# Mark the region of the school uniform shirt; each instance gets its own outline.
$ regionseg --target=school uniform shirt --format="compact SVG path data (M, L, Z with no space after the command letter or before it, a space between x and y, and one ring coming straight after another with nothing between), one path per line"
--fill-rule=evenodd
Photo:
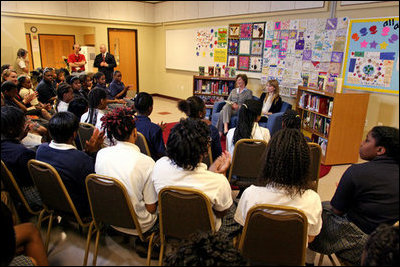
M40 145L36 153L36 159L47 163L51 165L56 169L60 176L78 212L82 216L86 216L90 215L90 211L86 188L85 182L86 176L94 172L95 160L84 152L78 150L73 145L51 141L51 144L44 143Z
M114 80L110 83L109 87L110 95L115 98L117 94L119 94L125 87L124 83L122 82L118 82ZM118 99L122 99L127 96L127 92L126 92Z
M147 211L145 204L153 204L158 201L158 197L153 185L151 178L151 174L155 163L153 159L141 153L139 147L134 144L128 142L116 141L117 145L101 149L97 154L95 166L95 170L97 174L109 176L119 180L125 187L129 196L143 232L145 232L153 226L157 219L157 214L152 214ZM125 233L137 235L137 230L118 227L114 227L118 230Z
M21 88L20 92L19 90L19 95L20 95L22 99L27 95L34 93L36 92L31 88L29 89L25 88ZM31 106L35 106L39 104L39 102L36 96L30 103Z
M96 109L97 113L96 123L94 124L101 132L102 130L101 126L102 122L101 119L107 112L107 110L102 110ZM89 113L89 111L88 111L82 115L80 121L81 122L89 123L89 117L88 119Z
M231 206L233 202L231 194L231 188L227 179L224 175L212 172L207 169L207 165L203 163L199 163L197 167L193 171L189 170L185 170L182 168L177 166L172 160L167 157L163 157L155 163L152 175L152 178L157 195L165 186L176 186L197 189L203 192L209 199L213 208L217 211L222 211L227 210ZM221 223L221 219L216 217L213 213L215 222L216 230L220 229Z
M270 186L258 186L250 185L243 193L239 201L234 217L235 221L244 226L248 211L254 206L258 204L269 204L293 207L302 210L305 214L308 221L308 235L315 236L319 234L322 227L322 206L320 197L316 192L310 189L305 191L301 196L297 195L292 198L282 189L277 189ZM275 211L271 214L279 214L279 212Z
M255 122L253 126L253 127L250 139L258 139L263 140L269 143L270 137L271 139L269 129L262 127L259 126L258 122ZM234 132L236 128L231 128L228 132L226 137L227 147L227 148L230 153L232 157L233 155L235 145L233 143Z
M69 103L63 102L65 101L60 101L57 107L57 111L59 112L63 112L68 111L68 109Z
M165 146L163 138L162 130L160 126L152 122L151 121L149 117L140 115L138 117L137 115L136 127L138 132L142 133L146 139L152 157L155 161L159 159L161 156L165 155Z

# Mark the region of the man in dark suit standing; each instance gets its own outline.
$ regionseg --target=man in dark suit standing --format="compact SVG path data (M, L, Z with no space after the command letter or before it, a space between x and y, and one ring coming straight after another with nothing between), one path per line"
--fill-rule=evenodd
M105 44L101 44L100 47L100 51L101 53L96 56L94 63L94 67L98 68L98 71L104 73L106 78L106 83L108 84L112 82L114 69L116 67L116 63L115 59L113 55L107 52Z

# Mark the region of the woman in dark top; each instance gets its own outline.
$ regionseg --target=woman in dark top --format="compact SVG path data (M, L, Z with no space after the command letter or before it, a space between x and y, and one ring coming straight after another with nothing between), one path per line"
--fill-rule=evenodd
M281 110L282 104L282 100L279 94L279 84L277 80L269 80L266 86L267 92L262 94L260 97L260 101L263 103L262 112L262 116L259 122L267 122L268 118L268 115L279 112Z
M179 101L178 105L178 109L185 113L188 117L200 119L207 123L208 126L209 124L211 139L212 139L211 144L212 158L215 159L221 155L222 151L219 133L217 128L211 124L209 120L204 119L206 114L206 109L204 101L200 97L196 96L192 96L184 100Z

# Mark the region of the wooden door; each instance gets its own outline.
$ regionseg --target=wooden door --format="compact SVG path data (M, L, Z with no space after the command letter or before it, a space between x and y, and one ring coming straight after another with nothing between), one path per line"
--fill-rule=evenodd
M137 30L118 29L114 29L108 28L108 36L109 52L114 55L117 63L117 67L113 70L119 70L122 74L122 81L127 85L131 85L133 88L133 95L139 91L138 78L138 67L137 44Z
M29 59L29 72L33 70L33 56L32 52L31 37L30 33L26 33L26 40L28 53Z
M40 54L41 58L41 62L42 68L48 67L59 68L66 68L66 65L63 59L63 57L69 58L67 57L74 52L72 48L75 42L75 35L57 35L43 34L39 34Z

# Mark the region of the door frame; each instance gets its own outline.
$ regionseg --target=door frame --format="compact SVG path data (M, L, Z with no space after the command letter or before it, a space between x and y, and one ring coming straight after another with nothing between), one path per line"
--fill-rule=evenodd
M40 37L41 35L52 36L73 36L74 40L74 45L76 41L76 37L75 35L67 34L38 34L39 51L40 52L41 68L43 68L42 53L40 45ZM51 67L54 68L56 67Z
M135 40L135 46L136 60L135 65L136 63L136 81L137 87L136 89L138 94L140 92L139 87L139 73L138 68L139 70L138 59L138 33L137 29L133 29L115 28L107 28L107 35L108 49L108 53L110 50L110 43L109 34L110 30L116 30L127 31L131 31L135 32L136 37Z
M35 70L34 69L33 54L32 47L32 43L31 34L29 33L25 33L26 36L29 36L29 41L30 39L29 43L30 47L28 48L27 46L28 50L28 51L30 55L30 61L32 65L32 70L28 70L31 71Z

